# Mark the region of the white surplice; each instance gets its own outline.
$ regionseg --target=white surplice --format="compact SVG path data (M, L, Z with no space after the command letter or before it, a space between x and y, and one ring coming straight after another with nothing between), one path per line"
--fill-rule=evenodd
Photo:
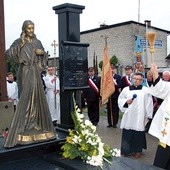
M7 80L7 94L8 98L10 98L9 102L10 101L13 101L15 106L16 104L17 106L18 100L18 86L16 82L11 82L10 84Z
M52 121L56 121L56 119L58 124L60 121L60 96L59 91L56 95L54 92L56 90L57 90L61 91L60 90L59 78L57 77L56 76L56 81L52 83L51 81L54 77L54 75L47 75L44 79L46 87L46 94L47 102L49 106L49 108L51 115ZM55 88L56 86L56 89Z
M158 138L160 141L161 142L170 146L170 82L161 81L163 80L161 78L158 83L154 86L150 87L149 92L153 95L162 99L164 99L162 103L156 113L152 121L149 131L150 134Z
M152 118L153 110L153 104L152 97L151 95L147 93L147 87L143 86L141 90L129 90L129 86L127 87L125 87L120 94L118 100L119 109L123 112L123 116L121 122L120 128L123 129L140 131L144 131L145 129L145 120L148 118ZM133 101L127 108L125 107L124 106L128 99L132 99L132 98L135 93L137 96Z

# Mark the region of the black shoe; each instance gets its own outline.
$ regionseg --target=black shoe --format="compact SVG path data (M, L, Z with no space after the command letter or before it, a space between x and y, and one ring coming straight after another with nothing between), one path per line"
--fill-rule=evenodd
M113 125L113 128L117 128L117 125Z
M55 121L53 121L53 125L56 126L57 126L57 120Z
M109 128L113 126L111 125L106 126Z
M97 123L93 123L94 126L97 126L99 124Z

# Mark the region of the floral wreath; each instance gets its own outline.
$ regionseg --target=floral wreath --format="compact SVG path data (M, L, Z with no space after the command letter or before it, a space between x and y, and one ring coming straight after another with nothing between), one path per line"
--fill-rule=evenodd
M74 110L71 114L75 127L75 129L73 130L69 129L69 134L64 144L61 148L64 152L61 154L66 158L72 159L76 158L80 158L88 164L95 166L100 166L102 169L103 165L103 161L105 161L111 164L111 163L107 158L115 157L119 157L120 155L120 150L111 148L109 145L103 143L98 135L96 131L96 126L95 126L88 120L84 120L84 116L76 104L76 103L73 97L74 109Z

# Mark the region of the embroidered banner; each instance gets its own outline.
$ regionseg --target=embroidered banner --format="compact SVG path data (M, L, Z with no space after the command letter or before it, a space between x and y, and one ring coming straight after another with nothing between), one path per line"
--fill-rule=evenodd
M113 93L115 90L115 85L113 79L110 63L110 60L108 56L108 50L107 45L104 49L103 65L102 68L101 83L100 94L102 98L102 105L106 103L108 99Z

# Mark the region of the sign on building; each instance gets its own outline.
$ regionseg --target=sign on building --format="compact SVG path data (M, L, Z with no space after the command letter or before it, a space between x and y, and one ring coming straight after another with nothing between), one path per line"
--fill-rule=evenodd
M154 47L157 48L162 48L162 40L155 40L155 42ZM143 48L146 48L146 39L140 39L140 42ZM147 47L149 47L150 46L148 40L147 43L148 41Z

